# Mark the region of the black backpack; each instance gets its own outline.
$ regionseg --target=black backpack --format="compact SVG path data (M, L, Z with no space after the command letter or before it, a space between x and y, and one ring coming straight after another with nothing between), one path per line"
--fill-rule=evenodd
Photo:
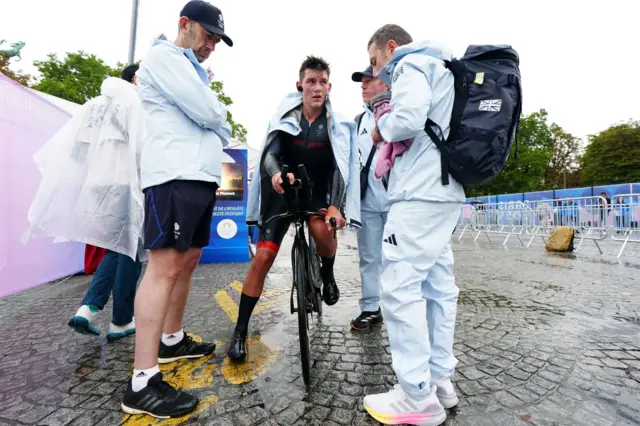
M514 140L519 129L522 104L521 78L519 68L519 57L516 51L509 46L471 45L462 58L445 61L445 65L453 74L455 83L455 95L450 125L450 133L445 141L441 127L430 119L426 120L425 131L441 152L442 185L449 184L449 173L459 182L464 185L486 184L495 178L504 168Z

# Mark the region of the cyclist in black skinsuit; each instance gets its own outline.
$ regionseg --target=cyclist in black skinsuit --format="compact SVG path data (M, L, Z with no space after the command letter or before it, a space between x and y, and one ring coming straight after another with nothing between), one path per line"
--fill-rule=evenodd
M304 165L312 183L312 198L309 211L325 212L325 218L310 218L309 227L315 241L317 252L321 259L321 272L323 283L322 297L326 305L333 305L339 300L339 291L333 273L333 266L337 245L329 220L335 218L339 229L346 224L340 210L345 196L346 186L343 173L348 166L350 174L357 174L357 162L351 164L343 159L350 154L351 144L355 145L355 130L350 134L350 118L342 121L328 106L327 96L330 89L328 64L320 58L308 57L300 69L300 79L297 84L300 94L289 95L278 110L276 129L284 129L270 131L253 179L259 179L260 193L259 208L262 221L287 211L282 196L283 177L293 184L294 176L290 173L285 177L281 176L281 167L286 163L294 173L300 163ZM256 253L246 276L240 301L238 320L227 355L233 360L242 360L247 356L246 341L250 316L262 292L266 275L271 267L290 224L290 220L273 220L261 229ZM340 170L338 158L342 160L343 171ZM351 222L359 225L355 219ZM351 171L352 165L356 172Z
M298 164L304 164L313 187L312 192L312 199L309 206L310 211L326 212L330 205L338 206L344 195L345 185L335 161L327 129L327 120L325 110L319 117L310 124L303 114L300 124L303 131L295 137L285 132L280 132L270 144L265 154L264 167L269 176L273 176L281 172L281 165L286 164L296 171ZM266 225L261 234L257 248L268 247L277 252L290 224L289 220L273 220ZM287 212L284 203L276 200L270 200L263 215L267 218ZM330 287L323 294L325 303L332 306L337 301L339 293L336 286L335 291ZM332 283L332 277L327 277L326 282Z

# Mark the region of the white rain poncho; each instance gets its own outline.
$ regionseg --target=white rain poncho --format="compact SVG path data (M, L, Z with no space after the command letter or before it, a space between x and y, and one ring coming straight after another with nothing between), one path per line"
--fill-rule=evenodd
M140 186L139 162L144 136L144 112L135 86L121 79L110 77L103 82L100 96L84 104L79 112L38 151L34 158L41 174L42 179L28 213L29 228L22 237L22 242L26 244L31 237L50 236L93 245L127 255L135 260L137 254L141 254L144 199Z

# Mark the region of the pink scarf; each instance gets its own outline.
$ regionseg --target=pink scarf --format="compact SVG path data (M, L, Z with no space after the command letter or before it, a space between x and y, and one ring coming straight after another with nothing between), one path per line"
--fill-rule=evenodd
M393 142L381 141L379 148L378 146L379 152L374 172L375 179L380 179L388 173L395 163L395 159L410 147L413 139L409 139L399 142ZM382 100L373 104L374 115L376 123L378 122L380 118L391 111L390 103L390 99L382 99Z

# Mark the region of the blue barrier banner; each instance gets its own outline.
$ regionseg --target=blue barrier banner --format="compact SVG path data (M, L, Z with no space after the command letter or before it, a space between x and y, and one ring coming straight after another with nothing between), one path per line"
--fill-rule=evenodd
M524 200L527 201L532 201L551 200L555 197L554 196L552 189L548 191L540 191L536 192L524 193Z
M216 205L213 213L209 246L203 248L200 263L220 263L249 262L248 229L246 222L246 212L248 192L248 154L246 149L224 149L225 159L222 165L222 181L217 193Z
M488 203L492 203L496 202L496 196L480 196L478 197L474 197L468 198L466 199L465 203L470 204L478 203L478 202L486 204Z
M523 194L521 193L517 193L513 194L505 194L499 195L496 197L498 203L509 202L515 202L519 201L522 202L523 200Z
M601 186L577 188L566 189L550 190L526 193L508 194L493 196L483 196L466 198L465 204L488 203L496 203L522 201L535 201L556 199L572 197L572 198L598 196L604 191L608 198L612 199L619 194L640 194L640 183L628 183L624 184L618 184Z
M561 199L570 197L574 198L583 197L592 197L592 187L584 187L582 188L575 188L567 189L555 190L554 198Z
M613 184L615 185L597 186L593 187L593 196L600 196L603 191L605 193L607 198L613 199L616 195L621 194L631 194L631 184Z

